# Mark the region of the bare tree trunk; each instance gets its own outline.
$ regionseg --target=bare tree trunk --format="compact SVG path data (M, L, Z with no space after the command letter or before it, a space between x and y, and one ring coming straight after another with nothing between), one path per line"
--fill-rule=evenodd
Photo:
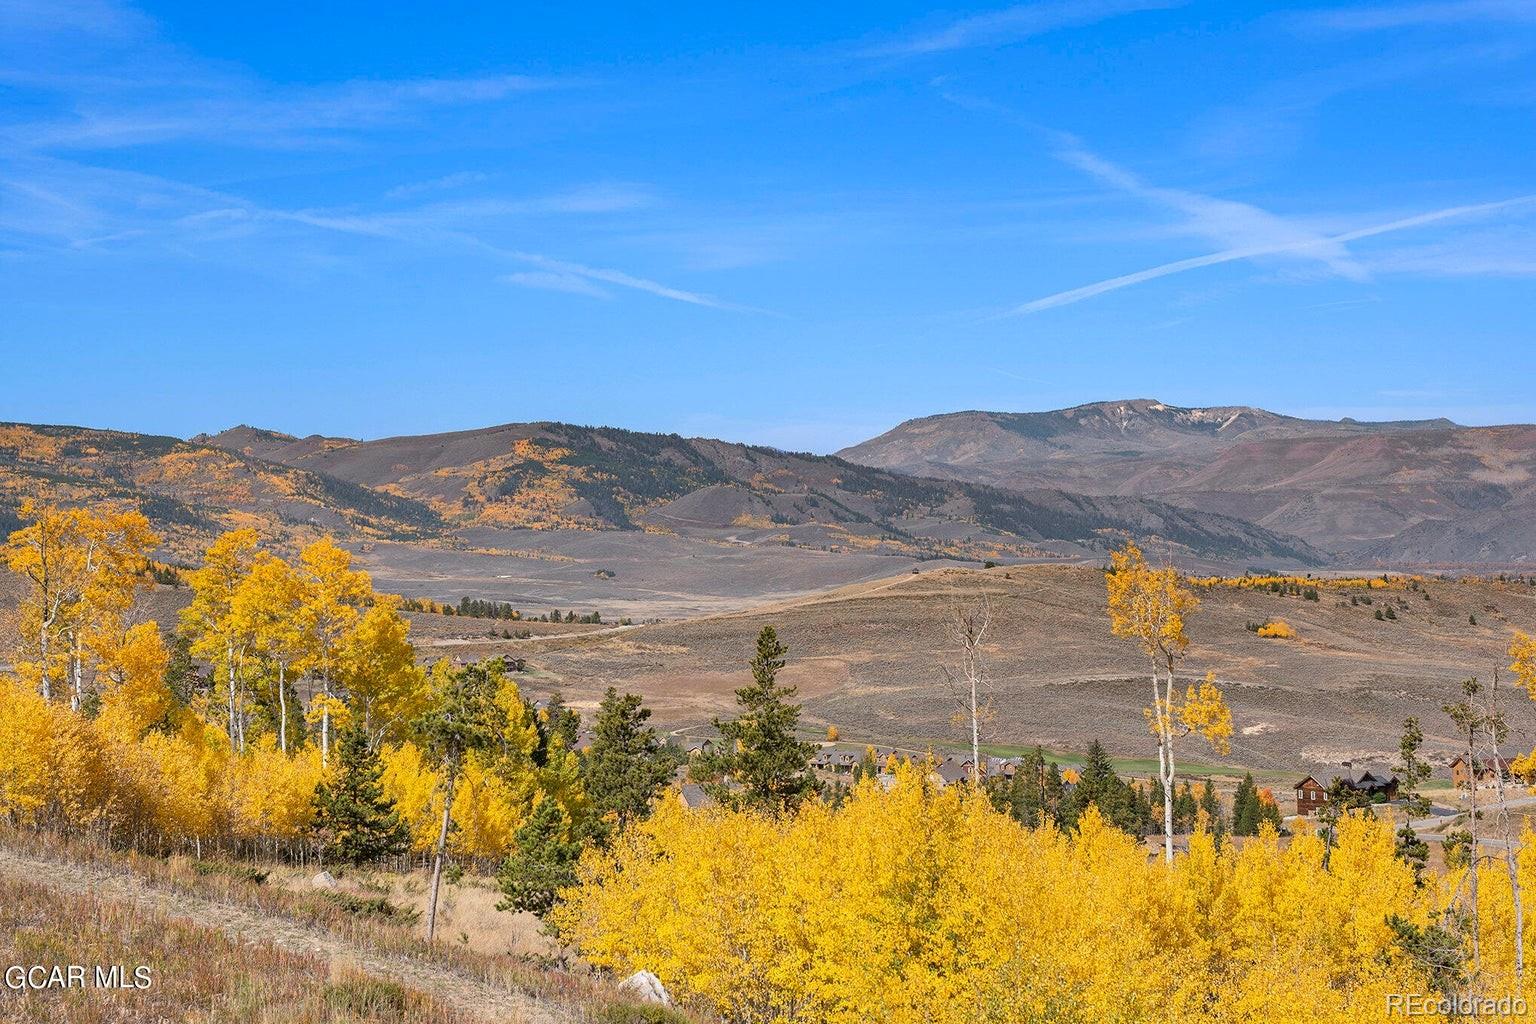
M236 744L235 681L236 675L233 642L226 642L227 680L227 712L228 716L227 731L232 749Z
M40 628L39 636L41 668L41 676L40 685L41 695L45 701L52 699L51 684L49 677L49 634L52 623L57 613L56 609L55 612L44 619Z
M450 826L451 808L456 780L456 773L450 770L446 782L442 820L434 857L430 889L427 929L427 939L430 944L434 940L436 923L439 889L447 838Z

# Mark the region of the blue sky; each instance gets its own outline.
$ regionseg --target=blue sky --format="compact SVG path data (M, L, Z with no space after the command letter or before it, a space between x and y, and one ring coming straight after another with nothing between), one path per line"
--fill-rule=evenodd
M828 452L918 415L968 408L1031 410L1107 398L1154 397L1183 405L1251 403L1294 414L1386 418L1447 415L1469 424L1536 420L1536 2L1526 0L1294 6L1209 0L1060 0L963 10L910 4L666 5L664 20L626 5L114 3L109 0L0 0L0 333L7 383L0 419L80 423L185 435L238 423L367 437L545 418L716 436Z

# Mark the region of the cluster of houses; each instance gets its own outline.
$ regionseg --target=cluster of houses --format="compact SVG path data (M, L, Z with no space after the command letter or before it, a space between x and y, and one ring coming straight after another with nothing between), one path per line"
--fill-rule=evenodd
M1384 766L1344 762L1339 768L1307 775L1295 784L1296 814L1310 817L1328 805L1330 789L1339 784L1372 802L1387 802L1397 799L1400 783L1397 773ZM1483 789L1514 781L1529 785L1531 780L1515 773L1508 759L1493 756L1468 758L1460 754L1450 764L1451 781L1457 790Z

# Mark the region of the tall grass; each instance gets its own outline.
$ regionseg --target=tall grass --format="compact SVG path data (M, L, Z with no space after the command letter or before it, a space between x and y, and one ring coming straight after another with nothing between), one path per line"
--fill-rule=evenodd
M650 1024L663 1021L684 1024L697 1018L636 1003L619 995L608 981L577 968L476 951L454 942L426 943L412 926L415 916L410 912L384 912L373 901L342 897L327 891L293 891L267 883L264 869L247 863L175 857L164 859L50 832L0 829L0 844L58 863L61 871L70 871L73 865L87 865L102 871L131 876L155 890L236 906L326 932L359 949L421 962L504 990L526 994L562 1011L574 1022L602 1022L606 1024Z
M164 1021L194 1019L209 1024L297 1024L332 1022L424 1024L467 1024L475 1019L396 983L348 970L333 971L325 959L285 951L267 944L236 942L217 930L151 912L139 904L111 902L94 894L68 894L48 887L45 882L0 878L0 964L86 967L85 987L26 990L0 989L0 1019L21 1024L92 1024L103 1021ZM123 965L129 979L138 967L148 968L149 987L97 988L94 983L96 966Z

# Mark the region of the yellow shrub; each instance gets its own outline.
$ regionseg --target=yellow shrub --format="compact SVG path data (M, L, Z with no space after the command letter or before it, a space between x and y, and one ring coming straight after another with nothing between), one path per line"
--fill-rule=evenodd
M1281 639L1295 639L1298 635L1294 628L1282 620L1273 620L1262 625L1256 630L1258 637Z

